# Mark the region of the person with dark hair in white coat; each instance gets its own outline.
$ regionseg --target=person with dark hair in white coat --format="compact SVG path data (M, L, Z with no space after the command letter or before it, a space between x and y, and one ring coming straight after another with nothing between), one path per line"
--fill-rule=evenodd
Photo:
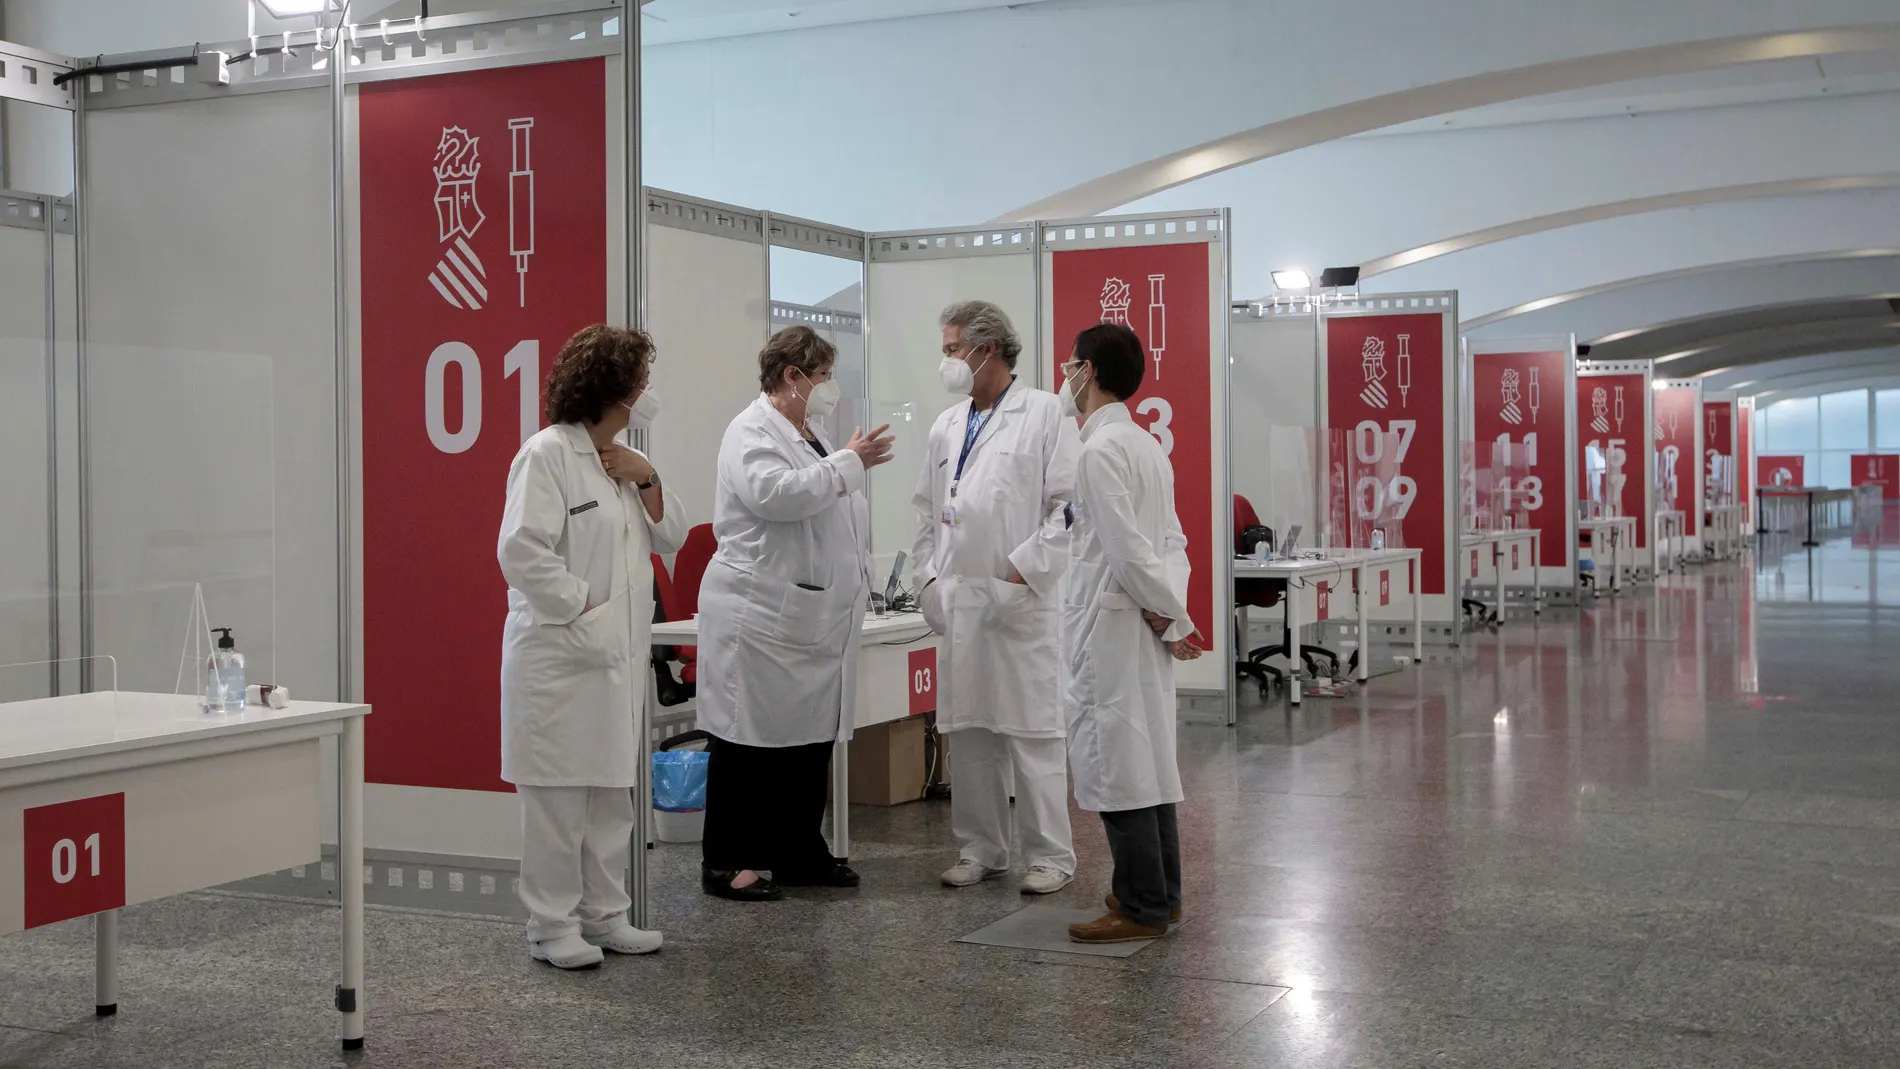
M1100 813L1115 866L1104 917L1068 928L1072 940L1087 943L1123 942L1164 936L1181 909L1179 841L1175 807L1184 797L1176 759L1176 696L1173 661L1199 657L1185 603L1189 577L1187 542L1175 512L1171 462L1154 437L1134 422L1125 402L1138 390L1145 371L1145 351L1135 332L1120 324L1099 324L1081 332L1063 372L1062 396L1069 411L1083 420L1075 492L1070 564L1063 608L1063 637L1067 675L1064 701L1075 795L1079 808Z
M863 491L867 470L889 460L892 440L881 427L832 450L818 430L840 399L833 375L837 350L807 326L793 326L774 334L759 355L761 395L729 424L718 454L713 521L718 550L704 573L699 602L698 723L711 735L701 887L708 894L745 902L778 899L784 886L856 887L860 879L843 858L832 856L821 832L833 743L851 738L861 624L869 590L868 507Z
M527 911L531 956L565 970L599 965L604 950L637 955L660 949L661 935L631 926L625 877L638 811L630 790L639 783L638 710L644 698L652 613L652 553L677 551L687 527L680 505L646 457L617 440L628 427L646 426L659 407L647 385L654 346L640 331L593 325L565 343L548 375L545 406L550 425L525 441L510 468L497 554L508 587L501 670L502 778L515 785L524 811L520 894Z
M1072 881L1075 865L1067 802L1068 778L1061 703L1060 594L1071 543L1066 515L1074 478L1078 434L1055 395L1020 382L1014 373L1021 345L1005 312L987 301L952 304L941 314L943 386L952 393L969 397L936 418L912 502L918 530L914 551L920 605L928 623L948 640L938 647L938 729L945 733L956 766L951 820L961 857L940 879L946 886L967 887L1005 874L1012 863L1011 796L1023 842L1024 894L1052 894Z

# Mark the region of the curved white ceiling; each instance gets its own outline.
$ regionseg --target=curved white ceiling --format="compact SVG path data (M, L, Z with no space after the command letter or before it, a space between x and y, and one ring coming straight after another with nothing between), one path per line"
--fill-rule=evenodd
M1429 117L1563 91L1765 61L1859 53L1900 51L1900 23L1891 22L1836 29L1760 34L1663 45L1556 61L1479 74L1374 97L1307 113L1230 135L1119 170L1033 202L997 218L994 222L1091 216L1189 181L1265 158L1360 133Z

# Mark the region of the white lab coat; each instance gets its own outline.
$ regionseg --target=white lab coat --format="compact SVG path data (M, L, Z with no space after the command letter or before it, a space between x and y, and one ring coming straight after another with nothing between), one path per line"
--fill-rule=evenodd
M584 426L561 423L539 431L523 444L511 466L497 555L508 589L509 612L504 626L501 675L502 779L521 786L631 787L637 783L639 745L635 727L638 703L644 701L653 608L651 553L676 551L688 529L678 497L665 491L663 521L651 524L637 489L608 476Z
M869 583L868 504L862 492L867 474L858 455L847 448L833 451L820 440L821 457L763 395L730 422L718 455L713 524L719 547L703 578L699 603L698 721L701 728L727 741L750 746L783 747L849 739L852 735L859 635Z
M922 611L933 628L948 639L938 650L938 728L946 732L975 727L1018 737L1059 738L1065 733L1061 707L1060 593L1071 541L1065 514L1070 500L1079 445L1074 422L1064 417L1057 396L1017 382L1006 391L984 425L968 457L954 498L949 493L963 447L971 404L967 400L942 413L931 428L928 451L912 501L918 529L913 555ZM1024 585L1006 581L1012 570L1023 577Z
M1144 608L1175 620L1164 638L1175 640L1194 632L1185 605L1189 571L1185 537L1175 514L1171 463L1153 437L1134 423L1125 405L1116 403L1095 411L1083 426L1075 493L1070 565L1063 607L1063 636L1068 674L1064 701L1076 803L1085 811L1120 811L1178 802L1184 798L1176 758L1176 694L1172 656L1141 615Z

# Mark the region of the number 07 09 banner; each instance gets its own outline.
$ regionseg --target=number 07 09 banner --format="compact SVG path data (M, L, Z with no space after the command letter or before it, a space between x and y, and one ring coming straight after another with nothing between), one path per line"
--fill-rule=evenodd
M506 599L495 550L509 464L522 442L541 427L541 380L568 335L607 316L605 68L599 59L367 84L360 91L364 683L379 716L367 730L367 778L374 782L444 788L508 790L499 777L499 660Z

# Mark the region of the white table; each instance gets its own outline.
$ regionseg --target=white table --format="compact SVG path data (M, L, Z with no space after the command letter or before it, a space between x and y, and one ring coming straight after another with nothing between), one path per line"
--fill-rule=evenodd
M1533 528L1518 528L1464 533L1461 537L1461 549L1474 551L1489 545L1492 549L1492 561L1496 575L1496 612L1500 621L1504 614L1507 570L1504 565L1505 546L1519 544L1528 545L1533 594L1532 607L1534 615L1541 613L1542 598L1539 560L1541 556L1541 531Z
M321 739L336 737L340 794L338 855L343 927L342 979L337 994L343 1049L360 1049L364 1042L362 810L366 705L294 702L282 711L248 705L243 713L210 716L199 711L197 696L107 691L0 704L0 935L84 915L95 915L96 1012L103 1017L117 1012L117 908L211 887L316 861L321 851Z
M910 715L910 697L920 685L933 701L936 692L935 661L932 657L928 678L918 681L909 664L912 652L936 649L937 638L918 612L883 615L865 614L861 629L854 729L901 719ZM835 744L832 765L832 850L838 857L849 855L849 743L841 741ZM653 624L651 641L656 645L697 646L698 626L696 619ZM658 708L652 674L649 670L649 709ZM645 808L650 822L651 802Z
M1635 539L1635 517L1618 516L1583 519L1578 520L1578 532L1589 534L1591 541L1591 558L1593 562L1600 562L1603 546L1607 543L1610 547L1610 572L1608 590L1613 594L1620 590L1620 582L1624 566L1623 553L1625 545L1633 546Z
M1655 513L1654 535L1657 548L1655 574L1660 575L1667 571L1681 570L1682 562L1681 540L1685 537L1686 516L1681 510L1663 509Z
M1285 600L1290 650L1288 673L1290 702L1295 705L1302 703L1298 669L1300 634L1304 625L1299 587L1339 579L1351 573L1356 591L1359 655L1355 678L1363 682L1369 677L1370 647L1370 593L1366 579L1367 572L1380 566L1402 563L1409 564L1409 584L1413 613L1413 663L1422 661L1422 599L1420 595L1420 549L1337 549L1321 551L1323 555L1264 561L1251 558L1236 558L1233 563L1233 579L1283 579L1289 581ZM1229 722L1233 722L1235 710L1229 709Z
M1710 505L1707 510L1707 528L1710 539L1710 556L1716 559L1727 559L1733 556L1739 546L1740 507L1731 502Z

